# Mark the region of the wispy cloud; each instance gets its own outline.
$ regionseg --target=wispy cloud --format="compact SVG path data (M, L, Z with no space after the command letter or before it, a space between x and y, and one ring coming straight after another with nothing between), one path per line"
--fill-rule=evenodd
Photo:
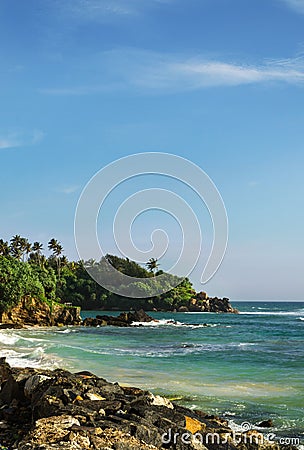
M62 193L68 195L76 192L79 188L79 186L77 185L68 185L70 186L65 186L57 188L56 187L56 192Z
M44 133L40 130L35 130L28 132L16 131L0 135L0 149L4 149L20 147L34 145L40 142L44 138Z
M139 15L152 8L166 4L172 3L175 0L68 0L64 2L61 0L56 1L51 4L59 9L62 13L71 17L71 16L80 21L102 21L107 20L110 18L122 16L122 17Z
M248 183L248 185L250 188L254 188L260 184L259 181L255 180L250 181Z
M304 0L279 0L282 1L290 7L296 11L304 14Z
M85 95L123 89L133 89L151 91L171 92L203 89L212 87L225 86L237 86L264 83L284 83L304 85L304 59L303 55L293 58L281 60L269 60L254 64L210 59L200 56L190 57L156 53L148 51L142 51L131 49L111 50L97 55L93 65L94 73L100 72L100 83L59 87L51 87L40 89L40 93L58 95ZM107 73L107 78L102 74Z
M9 135L10 136L1 136L0 139L0 149L4 149L11 148L19 146L19 142L13 137Z
M108 84L96 85L79 85L71 87L61 87L39 88L38 92L42 94L52 95L75 96L79 96L92 94L105 93L114 90L121 89L123 84L119 83L115 84L107 83Z

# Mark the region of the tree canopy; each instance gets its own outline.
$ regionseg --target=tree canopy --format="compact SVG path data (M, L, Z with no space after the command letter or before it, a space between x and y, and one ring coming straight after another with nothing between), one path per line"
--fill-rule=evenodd
M157 276L162 273L157 259L151 258L146 264L147 269L129 259L108 254L99 261L92 260L86 261L70 261L63 253L63 247L59 241L53 238L48 242L48 249L51 253L47 257L43 252L43 244L37 241L31 244L27 238L16 235L8 242L0 238L0 310L4 310L17 303L24 296L38 297L48 301L67 302L85 309L134 309L143 308L148 310L157 309L173 309L183 305L188 305L190 300L196 294L189 280L167 274L168 290L172 286L176 286L168 292L158 296L148 296L152 291L148 282L130 281L128 292L133 289L142 292L144 298L138 299L119 296L104 288L93 280L86 269L93 268L97 271L107 270L105 262L109 262L118 272L134 278L151 278L151 282L157 282ZM113 286L117 281L117 273L111 275Z

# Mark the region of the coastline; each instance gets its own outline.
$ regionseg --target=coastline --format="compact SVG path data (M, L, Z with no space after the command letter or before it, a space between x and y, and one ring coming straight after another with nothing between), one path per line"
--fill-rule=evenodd
M216 448L225 450L228 444L231 450L264 450L295 449L295 446L281 446L273 441L269 442L261 432L244 428L238 432L230 428L227 421L216 416L207 414L201 411L185 408L164 397L136 388L108 382L87 371L82 371L74 374L60 368L54 371L49 370L22 368L11 368L2 357L0 361L0 372L1 390L0 394L1 410L0 444L9 448L21 450L58 449L77 450L110 448L126 450L168 448L176 449L203 450Z
M244 309L244 315L230 315L204 314L204 320L208 321L209 327L191 326L192 322L202 323L201 315L178 314L178 325L169 324L171 313L155 313L151 315L163 320L155 326L151 324L141 328L130 328L104 327L88 329L83 327L31 328L20 330L4 330L1 334L16 342L19 347L33 346L37 353L37 360L45 353L50 358L56 348L62 349L54 352L66 363L61 364L59 358L57 367L65 366L74 371L86 369L98 374L112 381L117 380L124 384L139 386L143 389L152 389L153 393L173 397L184 396L182 404L206 411L206 402L195 401L185 403L187 393L182 394L179 388L183 389L181 382L185 382L193 394L200 392L203 396L207 394L212 395L210 380L216 386L221 379L221 389L225 390L226 399L231 398L230 406L222 402L218 403L215 414L223 417L231 422L231 416L227 415L227 411L233 411L240 399L239 394L249 389L255 395L259 396L274 388L272 395L287 395L289 382L280 368L280 384L277 375L273 380L275 384L271 384L271 378L264 379L257 372L253 372L251 387L238 376L235 380L235 389L227 382L230 372L224 373L221 368L226 353L229 360L227 367L235 366L235 375L240 374L240 368L231 363L237 355L250 358L255 355L255 351L264 352L259 344L245 344L248 337L241 336L238 344L233 347L223 343L235 339L234 330L238 334L239 326L245 331L249 323L261 333L263 327L272 334L270 324L278 324L276 329L284 334L284 327L296 326L301 334L302 323L299 319L303 314L302 309L292 310L286 308L286 313L280 304L265 311L265 305L258 306L254 305ZM242 419L254 424L273 415L268 415L274 408L266 408L257 415L244 414ZM200 366L201 374L199 383L192 370L196 367L195 358L203 356L205 365ZM280 361L291 352L286 341L286 349L280 344ZM185 366L181 366L182 361L188 365L186 380L181 376ZM208 337L210 344L195 344L200 335L204 342ZM212 368L212 379L204 369L210 364ZM172 346L162 345L163 339L172 341ZM293 435L283 430L281 436L297 436L296 431ZM145 348L151 341L150 352ZM276 314L269 323L269 315ZM280 421L276 420L276 427L280 428ZM30 360L24 356L23 364ZM249 368L249 363L244 359L245 366ZM262 381L270 383L263 386ZM258 400L256 411L260 408ZM116 356L112 356L114 347ZM209 414L214 414L208 407ZM230 351L236 352L234 357Z

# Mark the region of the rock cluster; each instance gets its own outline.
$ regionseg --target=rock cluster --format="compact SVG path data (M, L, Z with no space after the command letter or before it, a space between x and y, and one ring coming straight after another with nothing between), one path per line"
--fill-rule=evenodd
M238 442L233 441L233 433L226 421L199 411L190 410L173 403L167 399L133 387L125 387L111 383L88 372L81 372L74 374L64 370L42 370L27 368L23 369L11 368L3 357L0 361L0 444L12 450L84 450L88 449L109 450L167 449L186 450L228 450L278 450L283 448L276 444L262 443L252 443L248 436L259 438L260 434L254 431L242 433ZM294 447L283 447L290 450ZM215 443L212 436L216 436Z
M17 305L4 312L0 313L0 322L7 326L11 325L15 327L21 327L25 325L34 326L50 326L73 325L79 325L81 322L80 311L80 307L71 307L66 305L62 305L55 302L48 302L35 298L27 296L22 299Z
M215 297L211 298L206 296L207 295L203 292L197 293L195 298L191 299L189 306L181 306L178 311L181 312L204 312L225 313L231 313L238 314L239 312L237 309L232 307L228 298L221 298Z
M150 322L154 320L153 318L146 314L144 310L142 309L138 311L125 313L125 312L121 313L118 317L103 315L97 315L95 319L90 317L85 319L82 324L85 326L107 326L107 325L123 327L128 327L132 326L132 323L137 322Z

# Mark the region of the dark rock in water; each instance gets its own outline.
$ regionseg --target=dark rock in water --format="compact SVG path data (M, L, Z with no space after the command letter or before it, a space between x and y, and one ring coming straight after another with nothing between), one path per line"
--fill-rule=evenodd
M178 308L178 312L189 312L189 308L186 306L181 306Z
M86 318L83 322L83 326L105 326L112 325L110 326L128 327L132 326L133 322L150 322L155 320L147 314L145 312L142 308L141 310L133 312L127 312L129 313L123 312L118 317L103 315L97 315L96 318Z
M131 320L131 322L150 322L154 320L152 317L147 314L146 313L143 309L140 309L140 310L133 312L128 313L128 320Z
M238 309L233 308L228 298L216 298L218 297L211 298L207 297L205 292L201 292L196 294L195 301L193 301L189 307L189 311L194 312L204 312L227 313L239 313Z
M273 421L270 419L266 420L265 420L259 423L257 426L263 428L269 428L273 427Z
M1 323L0 326L0 330L3 329L19 329L24 327L20 324L10 323Z
M0 312L0 316L1 328L21 328L25 325L34 326L53 326L74 325L78 325L81 323L80 308L67 306L54 302L50 304L45 301L27 296L20 300L18 304L10 308L9 310Z
M233 431L229 427L227 421L200 411L194 411L178 405L165 398L134 387L123 387L115 383L111 383L86 371L73 374L64 370L48 370L24 368L11 368L2 357L0 361L1 394L7 405L0 407L0 444L9 448L21 450L48 450L52 449L81 450L138 450L159 449L163 448L181 450L268 450L293 449L292 446L282 446L254 440L248 439L249 433L242 433L239 442L233 441ZM251 437L261 437L261 433L251 430ZM209 436L216 436L215 444Z

